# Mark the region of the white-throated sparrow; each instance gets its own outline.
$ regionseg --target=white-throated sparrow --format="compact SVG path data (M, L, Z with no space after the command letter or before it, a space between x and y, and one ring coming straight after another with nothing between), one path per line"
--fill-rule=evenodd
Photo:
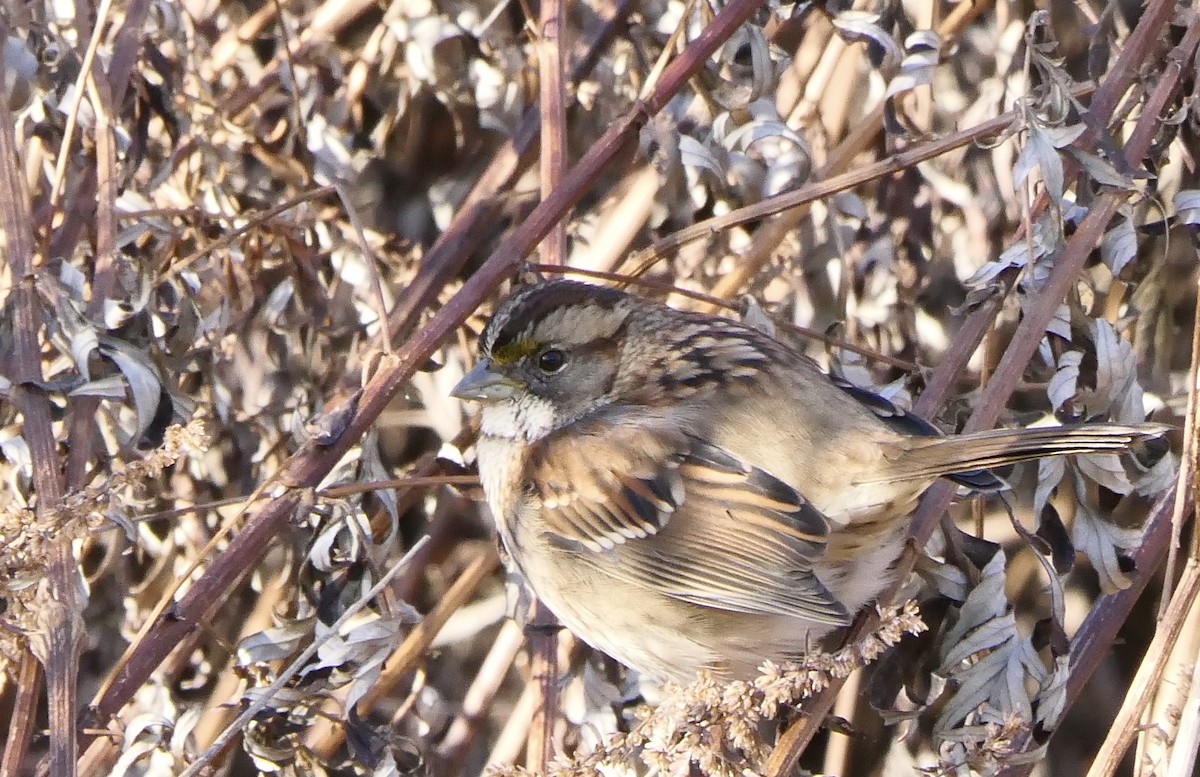
M762 332L723 318L681 311L616 290L566 280L524 287L503 301L481 336L479 361L452 394L483 403L477 458L485 494L512 562L538 597L581 639L643 673L686 682L703 666L729 677L751 677L764 659L785 660L849 619L891 582L888 571L900 555L908 515L919 495L941 475L982 490L1001 486L987 468L1046 455L1117 450L1162 432L1164 427L1088 424L1075 427L1008 429L949 437L870 392L834 381L809 360Z

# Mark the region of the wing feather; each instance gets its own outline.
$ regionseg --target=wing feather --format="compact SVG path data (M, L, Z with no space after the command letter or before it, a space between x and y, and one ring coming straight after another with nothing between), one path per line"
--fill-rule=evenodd
M574 484L569 494L547 488L530 494L540 508L542 532L551 545L576 554L610 574L651 591L700 606L745 613L786 615L829 623L848 623L848 614L813 572L814 563L824 554L828 524L824 516L789 485L763 469L749 465L729 453L678 430L641 423L616 423L602 418L568 435L553 435L540 442L531 457L531 484ZM605 439L605 457L597 457L588 441L600 435Z
M940 437L944 434L935 426L921 417L908 413L885 398L867 389L855 385L841 377L831 375L830 379L839 388L869 409L883 422L893 430L902 434L917 437ZM977 491L997 491L1006 488L1005 482L998 473L985 468L945 474L948 479Z

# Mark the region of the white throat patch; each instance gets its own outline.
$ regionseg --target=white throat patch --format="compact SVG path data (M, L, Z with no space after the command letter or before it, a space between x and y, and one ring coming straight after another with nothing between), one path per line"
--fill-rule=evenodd
M523 394L519 401L509 400L485 404L481 413L481 432L487 436L531 442L541 439L554 430L555 415L552 405L546 400L530 394Z

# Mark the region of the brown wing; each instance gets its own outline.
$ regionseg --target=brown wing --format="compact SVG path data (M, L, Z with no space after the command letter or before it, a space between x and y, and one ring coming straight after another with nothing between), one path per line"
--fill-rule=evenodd
M813 564L824 552L828 526L824 516L783 481L679 430L600 420L572 430L571 436L552 436L541 442L531 460L531 482L541 484L531 496L540 503L543 533L550 542L606 573L657 593L706 607L745 613L787 615L828 623L848 623L847 613L813 573ZM604 436L606 456L595 457L594 437Z
M574 546L599 554L629 541L657 535L684 499L683 477L681 473L683 436L665 429L655 433L639 425L594 421L572 427L570 434L556 434L544 439L534 447L528 465L530 494L540 508L541 528L556 544ZM603 456L598 456L596 441L600 436L605 440Z
M831 382L873 413L877 418L894 431L910 437L939 437L944 434L935 426L921 417L908 413L884 397L872 391L855 385L839 376L829 375ZM1006 488L1006 484L998 474L988 469L970 469L954 472L944 473L950 480L977 491L998 491Z

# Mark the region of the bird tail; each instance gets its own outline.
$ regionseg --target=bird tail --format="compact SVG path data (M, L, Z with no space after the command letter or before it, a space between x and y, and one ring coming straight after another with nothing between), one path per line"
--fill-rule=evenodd
M1084 425L1002 429L950 436L909 439L904 452L896 458L896 467L874 482L886 482L931 479L945 475L958 483L980 490L994 490L1003 486L1003 482L989 469L1048 456L1091 453L1119 453L1138 443L1160 437L1172 427L1150 423L1139 424L1089 423Z

